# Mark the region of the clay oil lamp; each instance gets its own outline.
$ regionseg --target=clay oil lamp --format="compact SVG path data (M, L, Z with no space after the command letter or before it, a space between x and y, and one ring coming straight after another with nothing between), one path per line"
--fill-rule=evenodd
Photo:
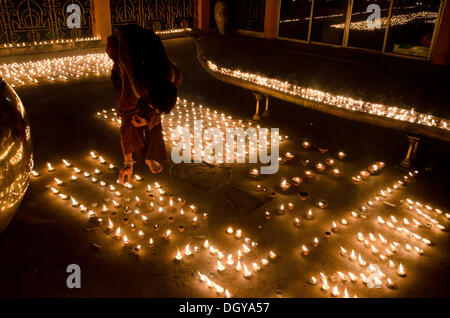
M315 165L317 171L320 172L324 171L326 168L326 166L322 163L320 162Z
M295 158L295 155L289 152L288 152L286 153L285 153L284 157L289 161Z
M338 157L338 158L342 160L346 157L346 153L342 151L340 151L340 153L339 151L337 155Z
M303 141L302 144L301 144L304 149L308 149L311 145L312 144L308 141Z
M249 173L251 177L255 177L254 178L259 176L259 170L255 168L254 168L250 170Z
M285 207L282 203L279 208L278 210L277 208L277 212L279 215L283 215L285 212Z
M292 185L288 182L287 182L286 178L282 178L281 180L280 187L282 190L282 191L286 192L291 186Z
M362 179L359 175L357 176L353 176L352 178L352 182L355 184L359 184L362 180Z
M328 204L326 200L320 199L316 201L316 206L323 209L323 208L327 207Z
M368 170L371 175L374 175L378 173L379 171L379 169L377 165L375 164L370 166L369 165Z
M331 174L336 178L340 177L342 175L342 171L338 170L340 169L335 168L333 170L332 168Z
M314 171L310 170L305 170L304 174L305 174L306 177L310 179L315 175Z
M362 179L366 179L367 178L371 175L370 174L368 171L364 170L363 170L361 171L360 172L360 177L361 175Z
M301 163L303 167L305 167L309 165L310 164L310 160L306 159L305 160L301 160Z
M309 194L307 192L301 191L300 193L299 191L299 196L301 200L305 200L309 198Z
M302 253L305 257L306 256L309 254L310 250L304 245L302 245Z
M335 164L335 160L330 158L329 158L325 160L325 164L330 167L334 166Z
M383 169L385 167L385 163L380 161L378 162L376 162L376 164L379 170Z
M328 152L328 148L324 147L319 147L318 149L321 154L324 154Z
M303 181L304 180L300 177L293 177L292 179L294 186L298 187Z

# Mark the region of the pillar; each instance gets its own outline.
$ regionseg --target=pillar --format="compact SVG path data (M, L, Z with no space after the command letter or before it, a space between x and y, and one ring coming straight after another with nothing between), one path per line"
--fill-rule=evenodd
M259 113L260 102L263 97L263 95L258 93L253 92L254 95L256 99L256 107L255 114L254 114L252 119L255 121L259 121L261 119Z
M436 38L436 43L431 57L431 61L436 64L446 65L450 65L450 7L449 0L447 0L445 6L443 10L442 17L440 25Z
M108 36L112 34L111 14L110 1L108 0L90 0L91 8L91 13L92 23L93 35L101 39L104 44Z
M196 28L199 30L208 30L210 27L210 0L197 0L197 9L196 11L198 16L197 17L197 23Z
M417 159L417 151L420 138L407 135L409 144L408 150L406 156L402 161L400 165L405 168L409 168L412 166L412 162L416 159Z
M280 10L281 0L265 0L265 7L264 30L264 38L273 39L277 38L278 34L279 10Z

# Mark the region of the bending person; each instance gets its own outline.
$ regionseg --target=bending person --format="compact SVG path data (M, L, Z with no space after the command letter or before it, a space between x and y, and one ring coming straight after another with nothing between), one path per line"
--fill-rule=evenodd
M116 104L121 121L120 133L122 150L124 158L124 166L120 171L118 180L122 183L129 182L133 173L133 166L135 162L143 159L152 173L158 173L162 171L162 163L166 158L166 151L162 132L161 113L169 113L177 102L177 87L181 82L181 73L178 69L168 58L160 38L152 31L144 29L136 25L126 25L118 29L115 35L108 38L106 50L114 62L111 77L116 97Z

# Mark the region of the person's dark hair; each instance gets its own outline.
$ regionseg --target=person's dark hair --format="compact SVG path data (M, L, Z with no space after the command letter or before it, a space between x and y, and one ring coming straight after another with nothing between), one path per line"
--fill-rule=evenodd
M172 110L176 103L177 99L177 89L173 83L169 80L164 78L154 82L149 86L148 90L149 102L153 107L157 109L162 113L168 113Z
M119 42L118 38L112 35L111 35L107 38L106 51L107 53L110 58L117 58L117 57L119 50Z
M122 58L129 58L128 71L134 77L135 81L142 83L148 81L148 77L158 78L167 76L169 69L169 61L162 42L159 36L152 30L145 29L135 24L127 24L118 28L120 53Z

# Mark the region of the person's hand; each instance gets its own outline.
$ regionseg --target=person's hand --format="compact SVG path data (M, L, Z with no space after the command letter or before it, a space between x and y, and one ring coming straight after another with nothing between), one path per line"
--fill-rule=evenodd
M137 115L133 115L131 119L131 121L134 127L142 127L147 125L148 123L146 119Z
M124 185L125 183L130 181L133 173L133 165L127 165L119 171L119 180L120 184Z

